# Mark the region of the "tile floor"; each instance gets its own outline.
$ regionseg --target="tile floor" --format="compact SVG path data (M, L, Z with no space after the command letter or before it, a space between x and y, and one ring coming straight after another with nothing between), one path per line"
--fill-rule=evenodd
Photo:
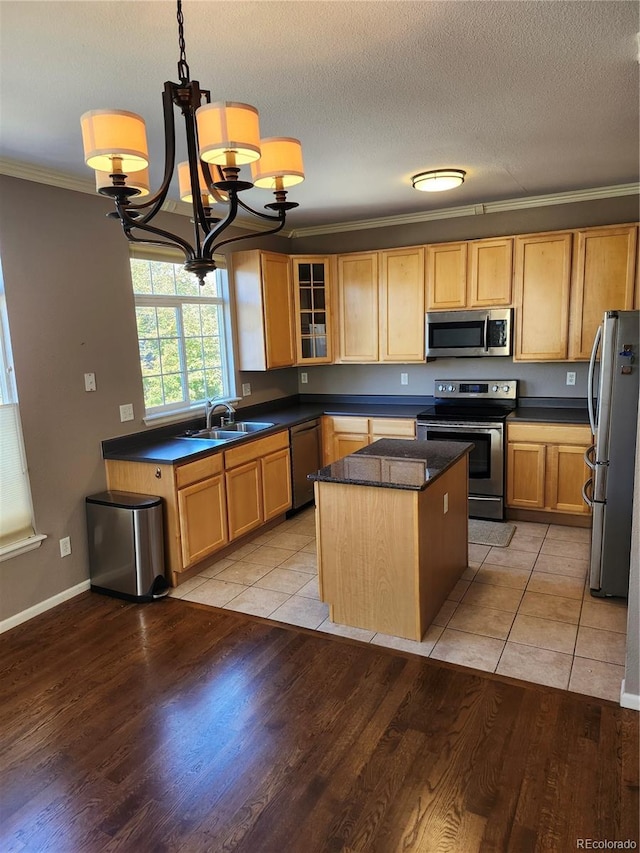
M589 529L516 521L516 532L507 548L469 544L469 566L420 643L332 623L328 617L328 606L318 599L314 514L313 506L244 545L170 592L173 597L246 613L414 653L491 672L617 701L624 672L626 633L626 602L592 598L586 582L589 553Z

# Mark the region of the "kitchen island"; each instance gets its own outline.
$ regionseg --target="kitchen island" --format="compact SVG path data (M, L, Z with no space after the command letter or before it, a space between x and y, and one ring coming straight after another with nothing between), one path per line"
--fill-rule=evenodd
M419 641L467 566L468 556L467 530L468 524L468 455L473 445L459 442L382 439L310 475L315 482L316 520L320 598L330 605L331 621Z

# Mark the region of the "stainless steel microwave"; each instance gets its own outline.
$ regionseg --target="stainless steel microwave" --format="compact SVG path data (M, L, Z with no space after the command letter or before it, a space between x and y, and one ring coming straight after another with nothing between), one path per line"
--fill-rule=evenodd
M450 311L430 312L426 313L426 357L508 356L512 355L512 330L513 308L502 309L478 309L462 311Z

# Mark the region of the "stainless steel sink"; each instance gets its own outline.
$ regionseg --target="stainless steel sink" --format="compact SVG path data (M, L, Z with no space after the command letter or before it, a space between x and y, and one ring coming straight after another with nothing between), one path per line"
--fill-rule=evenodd
M273 423L259 422L235 422L230 424L226 424L224 428L219 428L205 429L188 433L179 437L186 438L194 438L215 441L220 444L241 439L253 433L270 428L275 425Z
M249 421L245 422L241 421L237 421L229 424L225 424L224 431L231 431L247 433L252 433L273 427L274 423L262 422L253 422Z

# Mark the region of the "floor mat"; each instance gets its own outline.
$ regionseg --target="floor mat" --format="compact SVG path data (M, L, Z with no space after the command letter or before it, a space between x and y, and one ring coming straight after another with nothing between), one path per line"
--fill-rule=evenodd
M470 519L468 525L468 541L474 544L487 545L497 547L507 547L515 531L515 525L507 523Z

